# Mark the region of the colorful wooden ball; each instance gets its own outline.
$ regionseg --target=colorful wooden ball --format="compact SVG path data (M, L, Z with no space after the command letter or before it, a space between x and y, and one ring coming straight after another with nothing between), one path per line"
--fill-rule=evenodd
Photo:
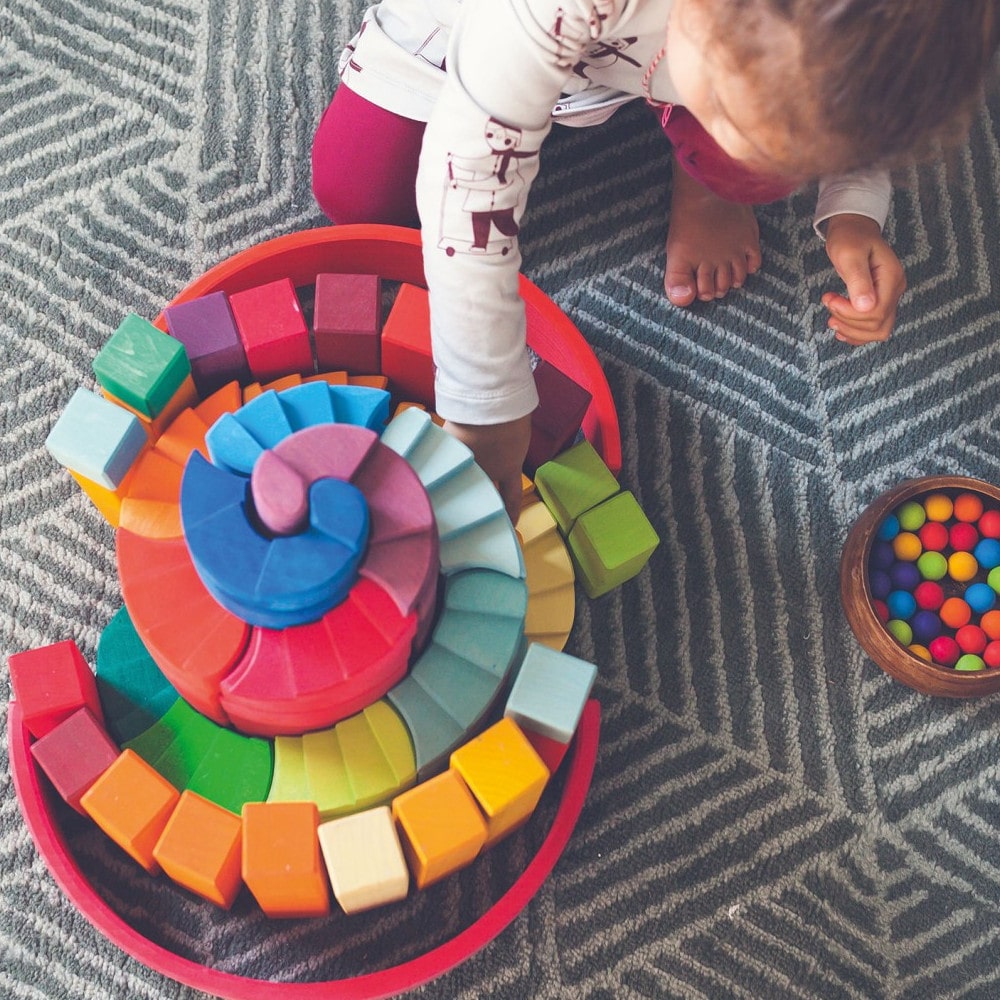
M983 501L978 494L970 492L964 492L955 497L953 513L956 520L964 522L975 522L980 518L984 511Z
M965 625L971 620L972 612L968 604L959 597L950 597L944 601L939 611L941 619L946 626L953 629L957 629Z
M926 662L932 662L932 658L928 648L925 646L918 643L913 643L908 646L909 651L920 659Z
M937 613L931 610L919 609L913 614L909 621L915 642L926 645L942 633L942 622Z
M987 570L990 570L1000 565L1000 540L992 538L984 537L976 544L973 550L973 554L977 560L980 566Z
M925 510L922 504L914 499L902 504L896 513L901 528L905 531L915 532L923 525L927 518Z
M986 666L991 669L996 669L1000 668L1000 640L993 640L987 645L982 654L982 657Z
M896 560L896 556L890 541L880 540L873 544L869 558L869 570L875 569L888 570Z
M956 522L949 530L949 544L954 551L972 552L979 540L979 533L973 524L962 522Z
M924 501L924 507L928 520L940 522L946 521L952 516L953 510L953 502L947 494L939 493L935 493L927 496Z
M920 574L925 580L935 581L940 580L947 576L948 570L948 559L942 552L924 552L917 561L917 567Z
M969 623L956 630L955 640L961 650L965 653L981 654L989 641L985 633L978 625Z
M895 619L890 619L886 625L887 630L893 635L900 644L906 646L910 645L913 640L912 628L906 621Z
M989 611L982 616L980 620L980 626L991 640L1000 640L1000 609Z
M906 590L894 590L889 595L886 602L891 618L909 620L915 613L917 609L916 601L912 593Z
M957 551L951 554L948 559L948 575L957 582L968 582L974 579L978 571L978 564L971 552Z
M894 514L889 514L882 522L879 526L877 533L877 538L886 541L892 541L900 531L900 527L898 519Z
M944 590L939 583L929 580L924 580L914 589L914 597L919 608L936 611L940 608L945 598Z
M1000 567L996 567L989 572L986 582L990 585L993 590L1000 594Z
M922 578L918 565L912 562L896 561L888 570L889 576L894 588L911 591L918 586Z
M977 672L985 669L985 662L979 655L967 653L959 657L958 661L954 664L954 669L958 671L969 672Z
M877 618L884 624L888 622L890 618L887 605L884 600L874 599L872 603Z
M900 531L892 541L894 552L899 560L915 562L923 550L918 536L912 532Z
M871 593L874 599L884 601L892 591L893 587L891 579L886 571L876 571L869 574L869 585Z
M950 636L942 635L929 642L928 647L934 661L944 666L952 667L962 654L957 642Z
M997 602L997 594L986 582L971 583L966 589L963 596L974 613L982 615L993 609Z
M980 534L984 537L995 539L1000 539L1000 509L991 509L984 512L980 518L978 524Z
M940 522L928 520L919 530L918 536L925 551L942 551L949 543L949 532L946 526Z

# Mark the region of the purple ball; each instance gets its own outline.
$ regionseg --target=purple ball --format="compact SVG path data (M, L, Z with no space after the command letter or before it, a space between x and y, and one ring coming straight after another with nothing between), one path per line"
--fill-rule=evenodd
M893 589L892 581L888 573L884 571L877 570L869 574L869 584L872 595L875 599L884 600L889 596Z
M893 564L888 570L894 589L912 591L918 586L922 578L918 566L913 562L900 561Z
M895 561L895 554L891 542L887 541L876 541L872 546L870 555L869 564L870 570L888 570Z
M910 622L914 641L925 646L942 633L942 624L938 615L933 610L921 609L916 612Z

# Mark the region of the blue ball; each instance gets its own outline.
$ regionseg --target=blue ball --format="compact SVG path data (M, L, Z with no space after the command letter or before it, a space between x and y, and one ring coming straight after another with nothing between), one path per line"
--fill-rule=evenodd
M913 594L905 590L893 590L886 600L891 619L908 620L916 613L917 605Z
M978 582L972 584L966 589L963 598L976 613L983 614L993 609L997 602L997 594L988 583Z
M922 579L919 567L915 562L898 561L894 563L888 570L894 589L912 591L918 586Z
M973 553L980 566L988 570L997 567L1000 563L1000 540L989 538L984 538L979 541L974 548Z
M893 585L888 573L884 571L874 571L869 576L869 584L872 595L875 599L881 600L885 600L893 590Z
M872 546L870 555L869 564L871 570L888 570L895 561L895 554L891 542L883 540L875 542Z
M921 609L916 612L910 622L914 641L926 646L942 633L942 624L939 616L933 610Z
M877 534L878 538L886 541L890 541L899 533L900 529L899 521L895 514L890 514L883 520L878 529Z

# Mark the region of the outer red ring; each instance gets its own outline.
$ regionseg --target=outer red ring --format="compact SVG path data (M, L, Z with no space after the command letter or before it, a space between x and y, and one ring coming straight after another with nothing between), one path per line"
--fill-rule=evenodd
M229 1000L273 1000L276 985L289 1000L374 1000L412 989L452 969L488 944L519 914L545 881L569 840L583 806L590 785L597 754L601 708L595 699L587 701L576 733L563 792L553 823L537 853L507 892L467 929L421 956L385 970L346 979L306 983L291 983L252 979L212 969L182 957L143 936L112 909L82 873L53 814L53 794L43 785L30 753L30 738L17 701L9 703L8 742L12 775L21 810L39 852L59 886L79 910L109 940L143 964L183 984Z

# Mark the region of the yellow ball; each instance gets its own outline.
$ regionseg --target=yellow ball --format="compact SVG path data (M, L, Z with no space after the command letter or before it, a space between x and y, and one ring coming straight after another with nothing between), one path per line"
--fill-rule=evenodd
M924 501L924 509L928 520L939 522L945 522L950 518L953 512L953 503L950 497L941 493L935 493L927 496Z
M907 646L910 652L922 660L928 662L932 662L932 657L928 648L920 644L914 643Z
M971 553L964 551L958 551L951 554L948 559L948 573L951 578L959 582L966 582L974 578L978 570L978 562Z
M903 531L896 535L892 542L894 552L897 558L902 561L916 561L922 552L923 546L918 536L912 532Z

